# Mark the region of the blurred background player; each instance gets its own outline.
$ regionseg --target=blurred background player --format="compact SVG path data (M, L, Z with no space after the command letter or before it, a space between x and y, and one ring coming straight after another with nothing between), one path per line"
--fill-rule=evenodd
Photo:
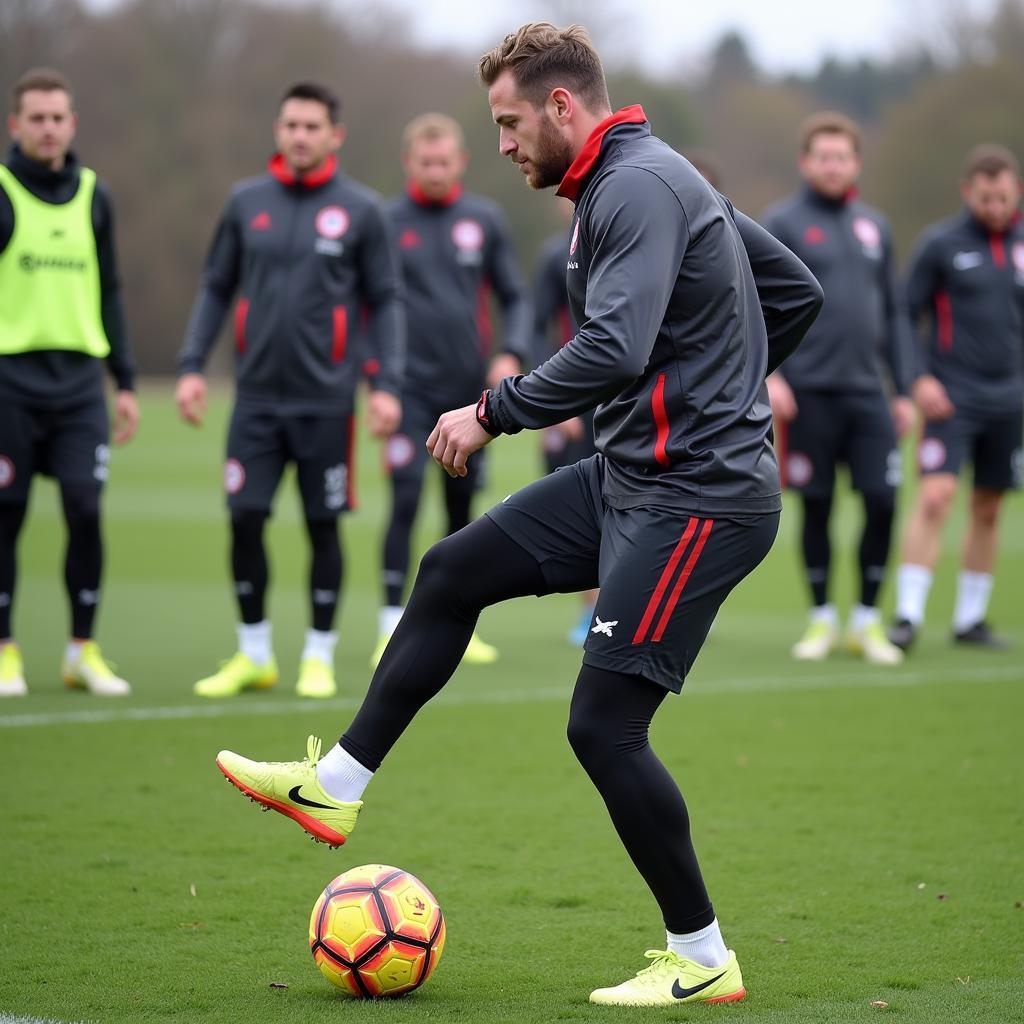
M336 692L333 664L336 634L333 630L343 576L343 560L337 519L352 503L354 427L353 409L361 362L357 345L349 345L349 329L365 306L371 347L379 368L368 402L369 429L376 437L390 436L399 422L404 329L396 261L379 196L339 172L336 155L345 136L336 97L322 85L303 82L287 90L273 129L278 149L265 174L241 182L233 189L216 229L180 357L176 398L181 417L198 426L206 409L206 383L201 373L236 293L235 327L237 395L228 435L224 482L231 516L231 562L241 621L238 627L239 650L218 672L194 685L200 696L222 697L275 684L278 675L265 608L268 573L263 531L283 469L295 462L311 549L309 580L311 615L296 689L300 696L327 697Z
M1019 162L1013 153L999 145L980 145L968 155L960 191L965 207L960 213L927 229L915 250L908 274L907 303L914 322L927 316L931 322L912 393L925 421L919 450L920 486L906 529L899 572L896 619L889 638L907 651L922 623L943 529L955 496L958 475L965 462L973 462L973 484L953 621L953 637L956 642L996 648L1007 646L986 622L997 548L999 515L1005 491L1020 486L1024 467L1022 447L1022 404L1024 400L1024 230L1020 218L1021 186Z
M529 354L529 315L525 292L505 218L494 202L463 190L462 181L468 161L462 130L456 121L442 114L426 113L408 123L403 136L403 166L407 180L407 190L389 204L390 220L398 248L408 315L407 367L402 393L402 423L386 447L392 504L383 550L384 605L379 612L379 638L370 665L376 667L400 618L409 568L411 539L428 459L424 443L443 411L476 401L485 385L493 386L503 377L521 372ZM483 462L479 460L465 477L442 476L448 535L470 522L472 497L479 488ZM487 664L498 659L498 651L474 634L463 657L468 663ZM492 355L493 336L488 314L492 288L503 312L503 351Z
M21 655L11 633L17 539L26 514L31 478L37 472L54 477L59 485L67 533L65 579L71 610L71 637L61 666L64 683L104 696L127 696L131 686L112 671L92 638L103 567L100 497L108 472L110 430L102 374L104 359L116 385L113 437L116 444L132 439L140 418L133 390L134 367L126 336L115 249L112 207L108 190L70 149L77 126L70 83L59 72L42 68L28 71L14 84L7 125L13 144L0 171L0 696L19 696L27 693Z
M573 215L573 204L565 199L557 199L565 227L545 241L538 255L533 296L533 362L538 366L574 337L578 329L569 307L566 285L566 267L570 242L568 227ZM595 454L594 433L594 410L588 410L580 415L546 428L541 433L545 469L548 474ZM584 644L591 627L598 591L592 590L581 593L582 607L579 619L568 635L569 642L578 647Z
M802 554L813 603L808 629L791 651L798 660L819 660L828 656L838 643L838 615L828 593L831 556L829 529L837 465L845 463L864 504L864 523L859 547L860 595L849 617L846 646L872 664L897 664L903 653L886 638L877 604L891 545L896 491L902 479L897 441L913 424L913 407L909 397L910 328L898 297L889 227L882 214L857 199L856 185L861 169L859 128L844 115L828 112L813 115L802 126L799 168L805 183L799 192L766 212L764 225L807 264L823 287L825 304L798 351L768 380L776 419L787 426L786 483L803 498Z

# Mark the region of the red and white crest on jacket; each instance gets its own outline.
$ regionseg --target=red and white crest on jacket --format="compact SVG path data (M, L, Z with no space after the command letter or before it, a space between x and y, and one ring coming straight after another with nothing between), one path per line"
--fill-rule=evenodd
M575 223L570 245L569 254L571 256L575 254L578 245L580 225L578 217Z
M316 216L315 225L318 234L322 237L333 240L341 238L347 231L351 220L346 210L339 206L333 205L322 208Z
M460 251L479 251L484 245L484 231L480 223L472 219L460 219L453 225L451 234L453 242Z
M1014 265L1019 274L1024 275L1024 242L1016 242L1012 248L1012 257Z
M862 245L868 249L878 249L881 245L881 231L875 222L866 217L856 217L852 225L854 233Z
M0 489L4 489L8 487L13 483L16 474L14 464L10 458L0 454Z

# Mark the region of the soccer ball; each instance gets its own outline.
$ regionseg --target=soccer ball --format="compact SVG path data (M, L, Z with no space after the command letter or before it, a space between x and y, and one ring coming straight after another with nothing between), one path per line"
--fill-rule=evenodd
M328 980L348 995L364 998L401 995L420 987L433 972L444 948L446 929L442 911L433 895L413 874L387 865L366 865L348 870L331 881L313 906L309 928L309 943L315 963Z

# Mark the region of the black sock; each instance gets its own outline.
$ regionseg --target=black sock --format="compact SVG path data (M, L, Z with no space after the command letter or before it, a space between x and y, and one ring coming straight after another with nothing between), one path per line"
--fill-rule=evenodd
M16 578L16 553L18 536L26 513L27 504L0 504L0 641L11 638L11 619Z
M386 605L397 607L402 604L407 578L410 556L411 536L416 517L422 484L422 478L392 477L391 483L392 497L391 514L383 546L383 580Z
M880 589L884 581L891 543L895 510L895 498L892 491L864 495L865 521L859 549L859 561L861 580L861 604L867 607L875 607Z
M694 932L711 924L715 917L691 841L688 812L678 786L650 747L647 734L652 717L669 691L639 676L627 675L583 665L572 698L568 728L569 741L579 761L602 796L620 839L659 904L667 929L675 933Z
M263 540L263 533L267 516L266 512L253 510L233 510L231 516L232 539L231 546L231 563L236 597L242 623L250 625L262 622L265 617L265 596L269 578L268 565Z
M340 527L336 520L306 521L311 545L311 557L309 569L309 581L311 601L311 620L313 629L326 632L332 629L337 611L343 576L343 560L339 532Z
M67 545L65 559L65 580L71 612L71 636L77 639L88 639L92 637L95 617L100 597L100 587L103 559L103 545L100 525L99 490L94 487L68 487L62 488L62 500L67 527Z
M806 576L814 605L819 607L827 603L831 553L828 527L832 501L832 495L821 498L804 497L803 503L804 515L802 533L802 549Z

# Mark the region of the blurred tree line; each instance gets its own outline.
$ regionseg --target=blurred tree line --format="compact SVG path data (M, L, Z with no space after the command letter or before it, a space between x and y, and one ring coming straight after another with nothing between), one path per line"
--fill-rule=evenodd
M0 67L5 88L27 67L46 63L64 70L74 84L81 121L76 149L110 184L114 194L128 317L140 365L148 373L171 372L214 221L232 182L261 170L272 147L270 128L280 94L293 80L319 78L339 89L349 134L341 159L347 172L389 196L402 187L398 140L405 122L427 109L449 112L463 123L472 155L467 186L497 199L506 208L527 272L542 240L561 225L553 199L532 196L496 152L497 137L475 77L475 54L432 51L414 45L399 14L382 6L347 13L327 0L121 0L95 6L79 0L3 0L0 4ZM722 190L753 215L795 186L796 127L804 115L824 107L840 109L862 122L866 135L865 197L890 215L903 258L923 225L955 209L960 165L965 151L977 141L999 141L1024 154L1024 0L1002 0L989 19L953 18L945 26L943 43L923 39L915 50L884 60L827 58L810 74L769 76L757 66L741 34L725 34L700 70L656 79L630 65L608 69L613 106L642 102L658 134L681 151L710 157L720 170ZM570 0L554 7L579 17Z

